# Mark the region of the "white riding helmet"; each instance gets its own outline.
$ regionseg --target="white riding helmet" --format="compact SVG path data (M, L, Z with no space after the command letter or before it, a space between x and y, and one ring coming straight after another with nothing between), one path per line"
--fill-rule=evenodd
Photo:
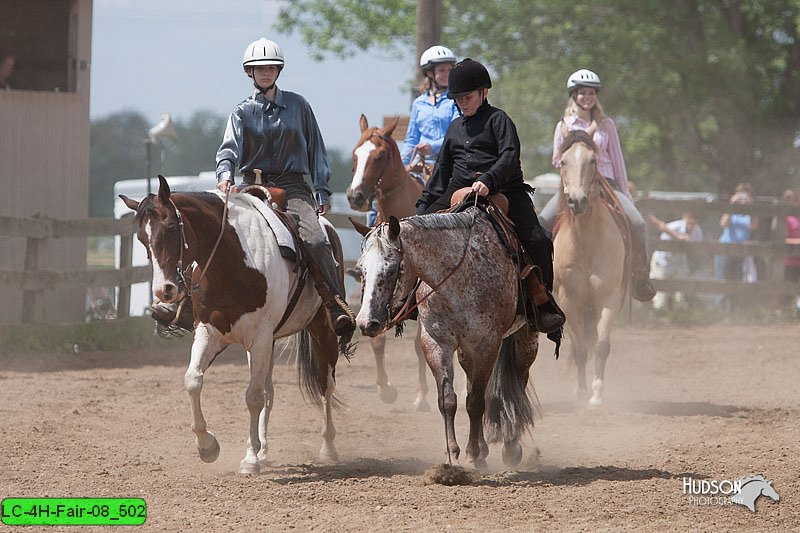
M242 64L243 68L246 72L247 67L263 65L273 65L284 66L284 55L282 50L278 44L265 38L261 38L249 44L245 50L243 57Z
M601 82L599 76L595 73L587 69L580 69L569 76L567 83L567 88L570 93L576 88L581 87L587 87L594 88L599 90L601 86Z
M448 48L440 45L436 45L429 48L422 53L420 57L420 68L424 71L431 69L437 64L446 63L456 63L457 60L455 54Z

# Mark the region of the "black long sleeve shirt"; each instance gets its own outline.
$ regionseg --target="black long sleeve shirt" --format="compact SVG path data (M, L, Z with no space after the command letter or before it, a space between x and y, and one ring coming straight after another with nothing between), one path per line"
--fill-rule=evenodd
M520 160L520 143L515 124L504 111L485 102L473 116L456 118L450 125L445 136L435 169L421 197L416 204L418 213L422 213L441 196L450 185L461 187L471 186L476 180L483 182L489 189L489 195L514 190L525 190Z

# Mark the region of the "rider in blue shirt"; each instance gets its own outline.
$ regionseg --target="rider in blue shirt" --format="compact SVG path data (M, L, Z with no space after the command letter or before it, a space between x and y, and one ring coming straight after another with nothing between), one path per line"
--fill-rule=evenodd
M297 220L299 238L310 259L306 264L325 306L329 309L333 328L339 337L340 350L348 345L355 329L354 317L345 300L345 296L339 280L338 268L317 216L326 214L330 208L330 190L328 184L331 172L323 139L310 105L301 95L281 90L275 84L285 64L283 52L278 43L262 38L250 44L245 50L242 65L244 71L253 81L255 92L236 107L229 118L223 140L216 155L218 188L225 193L232 186L237 165L244 176L243 181L248 184L256 183L257 179L286 191L287 212ZM314 189L306 182L306 176L310 177Z
M413 101L409 124L402 150L404 164L409 165L414 150L428 162L433 163L438 155L446 132L450 124L458 115L454 100L448 98L448 75L457 59L450 49L437 45L426 50L420 57L420 67L425 78L420 95Z
M448 81L449 72L457 60L454 54L448 47L437 45L426 49L420 56L420 67L425 80L420 88L421 93L412 104L410 120L401 152L404 164L408 168L412 162L411 158L423 157L425 163L433 165L440 150L446 132L450 124L458 115L454 101L447 97ZM367 226L374 226L377 218L377 205L375 201L367 215Z

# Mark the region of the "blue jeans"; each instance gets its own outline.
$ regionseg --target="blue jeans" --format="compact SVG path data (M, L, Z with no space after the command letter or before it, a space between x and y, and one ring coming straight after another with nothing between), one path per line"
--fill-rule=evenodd
M378 216L377 200L373 200L370 209L367 213L366 218L366 225L370 227L374 226Z

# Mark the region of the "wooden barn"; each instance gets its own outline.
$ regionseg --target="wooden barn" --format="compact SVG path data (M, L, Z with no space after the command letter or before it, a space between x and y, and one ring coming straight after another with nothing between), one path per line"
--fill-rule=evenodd
M27 230L13 227L21 220L37 217L78 220L87 218L90 148L89 99L93 0L1 0L0 5L0 54L13 57L14 68L6 83L0 83L0 188L0 276L0 324L19 324L24 314L24 292L21 286L13 286L9 273L22 272L34 265L37 270L70 271L86 269L86 238L44 238L22 236ZM84 314L84 288L55 288L40 289L41 296L33 321L55 324L80 322Z

